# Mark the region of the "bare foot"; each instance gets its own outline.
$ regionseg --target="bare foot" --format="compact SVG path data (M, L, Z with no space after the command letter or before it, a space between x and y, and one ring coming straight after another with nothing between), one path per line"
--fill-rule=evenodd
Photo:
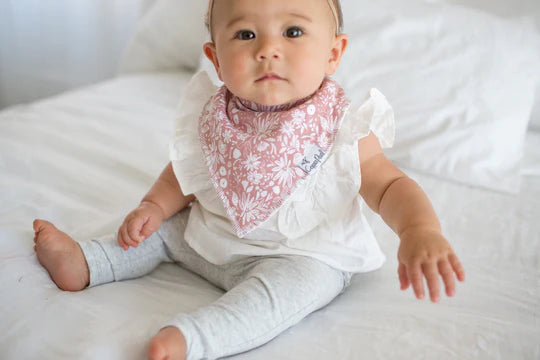
M34 240L35 244L34 249L36 251L39 262L47 269L52 279L60 289L68 291L76 291L84 289L89 283L89 270L83 253L79 245L70 237L56 228L53 224L47 221L35 219L33 223L35 234Z
M187 348L184 336L178 328L170 326L162 329L151 340L148 349L148 359L153 360L182 360L186 359L186 350Z

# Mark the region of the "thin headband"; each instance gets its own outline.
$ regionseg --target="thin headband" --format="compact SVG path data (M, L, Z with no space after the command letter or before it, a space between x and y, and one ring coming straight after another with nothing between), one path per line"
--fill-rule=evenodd
M336 35L338 35L340 31L340 26L338 13L333 1L334 0L327 0L327 2L331 10L335 20L336 26ZM214 0L210 0L210 1L207 18L208 27L209 29L211 35L212 33L212 29L211 29Z

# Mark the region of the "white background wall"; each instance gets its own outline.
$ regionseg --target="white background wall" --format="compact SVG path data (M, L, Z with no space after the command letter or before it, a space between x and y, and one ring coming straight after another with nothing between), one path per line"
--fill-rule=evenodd
M149 0L0 0L0 108L15 104L28 102L76 87L100 81L115 75L120 61L122 52L130 38L143 5Z

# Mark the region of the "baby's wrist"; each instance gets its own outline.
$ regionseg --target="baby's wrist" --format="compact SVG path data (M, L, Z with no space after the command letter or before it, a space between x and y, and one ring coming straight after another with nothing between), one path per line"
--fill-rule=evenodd
M165 213L162 207L157 203L156 202L149 199L144 198L141 202L139 206L142 207L149 207L158 209L159 212L161 217L164 218L165 214Z
M422 233L428 233L442 235L442 231L441 227L437 224L421 224L409 226L401 230L398 234L399 238L403 240L415 234Z

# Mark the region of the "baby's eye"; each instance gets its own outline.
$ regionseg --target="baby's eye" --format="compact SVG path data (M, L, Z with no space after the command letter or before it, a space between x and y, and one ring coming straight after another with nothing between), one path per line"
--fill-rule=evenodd
M236 39L243 40L250 40L255 38L255 34L251 31L247 30L242 30L238 32L237 32L235 36Z
M285 32L284 34L286 37L293 38L299 37L303 35L303 30L296 26L292 26L294 27L289 27Z

